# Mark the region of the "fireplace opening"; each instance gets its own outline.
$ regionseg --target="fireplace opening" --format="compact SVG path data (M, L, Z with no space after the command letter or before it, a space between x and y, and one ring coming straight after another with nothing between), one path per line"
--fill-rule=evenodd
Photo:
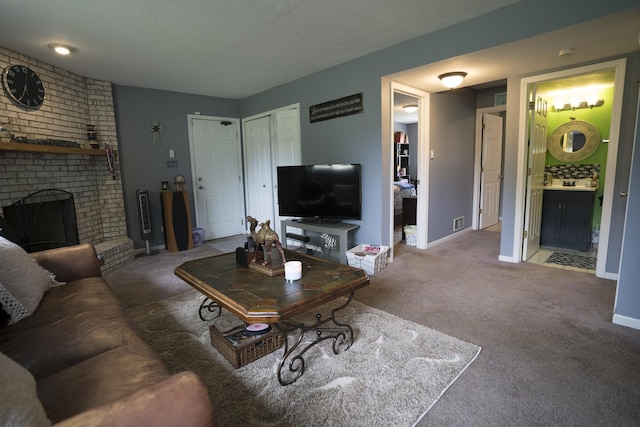
M16 202L3 208L5 220L17 238L20 245L28 252L34 252L47 249L78 244L79 240L74 199L73 194L63 190L53 189L47 189L35 192Z

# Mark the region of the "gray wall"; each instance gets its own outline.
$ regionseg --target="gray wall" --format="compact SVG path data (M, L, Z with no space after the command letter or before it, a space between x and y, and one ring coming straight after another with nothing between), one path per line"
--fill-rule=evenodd
M622 246L622 252L617 293L616 298L615 315L624 316L638 321L640 317L640 268L639 256L640 252L640 221L637 220L640 216L640 104L639 102L635 122L635 135L633 139L635 146L632 158L632 166L627 204L625 234ZM637 82L634 88L638 92Z
M144 243L141 239L136 200L136 190L149 190L153 236L150 246L161 246L165 244L161 230L162 222L160 197L161 181L168 181L173 189L174 177L179 174L186 178L186 189L190 191L192 223L195 228L195 215L191 190L191 165L189 145L187 115L199 112L203 115L225 117L239 117L239 101L157 90L114 85L113 94L119 142L119 153L129 237L133 239L136 247L144 247ZM148 131L147 127L153 119L159 120L166 130L160 135L162 143L158 146L153 145L153 134ZM173 148L178 164L178 168L167 168L168 150Z
M517 40L636 6L638 1L601 2L596 0L557 2L550 0L520 2L472 20L394 46L283 85L242 100L242 115L245 117L297 102L301 105L302 162L355 161L363 164L363 217L356 238L359 242L388 244L389 207L389 193L380 191L388 177L387 165L390 149L381 134L381 78L389 74ZM501 252L504 256L512 256L515 207L516 149L507 147L505 162L505 194L503 216L503 232ZM312 124L308 121L308 107L314 104L361 92L364 98L364 111L360 114ZM508 107L508 122L507 129L512 128L511 137L506 137L507 145L517 142L519 76L511 76L506 86L517 94ZM432 212L449 218L451 212ZM438 177L445 179L454 171L449 171ZM548 10L554 10L554 14L548 14Z
M631 165L637 108L638 82L640 78L640 51L627 57L627 68L625 74L625 80L619 141L617 163L612 210L610 241L606 266L606 271L617 272L620 262L621 244L624 231L624 225L627 199L616 196L627 190L629 186L629 173Z
M606 2L596 0L555 2L550 0L520 2L472 20L423 36L277 87L238 102L187 95L120 87L115 90L126 200L129 206L137 188L158 189L160 181L170 179L178 173L190 177L188 153L182 151L187 144L186 114L201 110L202 114L235 117L245 117L295 103L301 106L302 163L350 162L363 164L363 216L356 238L357 242L388 244L390 194L381 191L388 182L389 142L385 142L381 134L381 77L411 68L514 41L637 6L637 0ZM518 124L520 76L508 76L507 86L509 93L507 111L501 256L513 256L513 229L515 221ZM433 226L431 240L437 239L450 224L454 216L465 215L465 220L471 216L471 184L466 188L464 182L471 180L456 170L440 168L432 172L433 184L455 182L450 188L431 188L443 194L432 197L430 213L435 222L442 218L442 226ZM364 111L358 114L317 123L309 123L308 108L312 105L355 93L363 93ZM628 179L637 91L625 90L620 147L620 162L616 176L616 192ZM615 252L621 245L624 201L615 200L611 250L614 254L610 262L615 264ZM168 128L163 137L164 144L161 150L153 148L146 126L156 116ZM168 142L175 145L179 169L166 169ZM632 55L626 85L631 87L638 78L637 55ZM131 238L138 239L137 220L135 210L128 209ZM458 153L458 159L472 158L472 149ZM457 202L448 198L452 193L458 196ZM436 153L436 160L445 160Z
M468 88L431 95L429 136L430 140L430 148L434 153L434 159L430 160L429 189L429 243L453 234L453 219L459 217L464 217L465 227L471 226L473 203L475 132L475 91Z
M412 179L417 179L418 153L418 123L411 123L406 125L406 132L408 136L409 140L409 151L410 155L409 174Z

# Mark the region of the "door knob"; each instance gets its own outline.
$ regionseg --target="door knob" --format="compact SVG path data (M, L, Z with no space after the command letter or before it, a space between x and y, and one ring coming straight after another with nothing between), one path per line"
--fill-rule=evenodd
M198 189L202 190L206 188L201 185L197 187L199 188Z

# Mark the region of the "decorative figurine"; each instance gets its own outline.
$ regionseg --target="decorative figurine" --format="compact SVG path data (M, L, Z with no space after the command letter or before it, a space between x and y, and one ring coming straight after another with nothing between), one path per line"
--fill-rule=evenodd
M247 220L250 225L250 232L255 244L255 256L252 262L260 263L264 266L271 265L271 248L274 244L281 256L283 265L286 261L285 255L283 250L277 233L270 228L270 219L260 224L261 228L256 232L258 220L250 216L247 216ZM266 254L267 259L264 259L263 249Z
M175 178L174 182L176 189L176 191L184 191L185 179L183 175L176 175Z

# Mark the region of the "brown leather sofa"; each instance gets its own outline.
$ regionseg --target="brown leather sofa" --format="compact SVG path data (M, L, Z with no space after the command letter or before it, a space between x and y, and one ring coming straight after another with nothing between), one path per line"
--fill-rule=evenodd
M47 290L36 311L30 316L12 325L0 327L0 352L28 370L36 380L38 398L44 407L47 417L57 426L213 426L217 425L214 410L206 388L195 374L188 372L171 375L153 350L141 338L102 276L93 245L83 244L75 246L48 250L32 254L39 264L56 275L56 280L67 283Z

